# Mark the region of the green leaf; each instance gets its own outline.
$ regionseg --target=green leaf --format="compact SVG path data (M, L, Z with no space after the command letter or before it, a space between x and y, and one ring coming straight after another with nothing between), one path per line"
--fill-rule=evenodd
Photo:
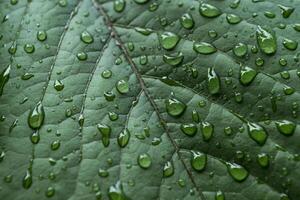
M0 110L0 199L24 199L37 200L51 198L61 200L99 199L110 200L178 200L298 200L300 195L300 132L299 123L300 85L299 56L297 52L300 30L299 1L282 2L267 0L189 1L171 0L11 0L0 2Z

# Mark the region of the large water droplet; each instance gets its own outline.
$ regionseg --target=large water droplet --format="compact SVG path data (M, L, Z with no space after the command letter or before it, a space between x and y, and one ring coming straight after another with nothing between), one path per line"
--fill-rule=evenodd
M149 154L145 153L139 155L137 160L140 167L144 169L146 169L150 167L152 163L152 160Z
M186 105L184 103L179 100L174 98L171 98L166 101L166 109L168 114L174 117L180 116L185 111L186 107Z
M240 73L240 82L241 84L246 86L252 83L252 82L255 78L257 74L257 72L251 68L250 68L246 66L244 67L242 67Z
M97 128L101 134L102 138L102 142L105 147L109 146L110 141L111 127L107 125L103 124L99 124L98 123Z
M189 123L191 124L182 124L180 127L181 131L185 134L189 136L194 136L197 132L197 126L195 124Z
M28 125L33 129L39 129L43 123L45 115L44 109L42 103L40 102L38 102L36 106L30 111L28 118Z
M130 133L128 129L126 129L121 132L120 133L117 139L118 139L118 143L121 148L123 148L128 144L130 137Z
M133 0L137 3L140 4L144 4L148 2L150 0Z
M164 49L169 50L173 49L178 43L180 39L181 38L177 35L171 32L165 32L161 34L160 33L159 40L160 38L160 43Z
M5 84L8 82L11 68L10 65L8 67L4 69L0 75L0 96L2 96Z
M214 126L211 123L207 122L202 122L201 124L201 128L202 136L204 141L208 141L212 138L214 130Z
M283 120L275 122L276 124L276 126L279 132L284 135L289 136L293 134L296 128L295 122L294 124L293 122L286 120Z
M266 131L265 131L263 127L255 123L248 122L247 125L248 129L248 133L251 138L258 144L260 145L264 145L266 141L268 136Z
M245 180L248 176L248 171L243 167L237 164L227 163L227 168L229 173L233 179L239 182L241 182Z
M277 45L276 38L274 34L259 26L258 26L256 31L256 35L259 48L266 54L273 54L275 53L277 49Z
M192 155L191 162L191 166L192 166L194 170L199 171L203 171L205 169L207 161L207 157L206 154L204 154L200 152L195 151L191 151Z
M218 16L222 14L220 10L216 7L210 4L204 3L203 2L200 6L199 10L201 15L205 17L213 18Z
M216 72L215 73L214 67L213 69L212 67L208 69L207 77L208 79L207 81L209 93L213 95L219 93L220 91L221 86L220 79Z
M193 49L198 53L206 55L211 54L217 51L217 49L211 44L204 42L195 42L193 45Z
M183 56L182 52L176 52L178 53L173 53L169 55L164 55L163 57L163 61L168 64L172 66L176 66L180 64L183 60L184 56Z

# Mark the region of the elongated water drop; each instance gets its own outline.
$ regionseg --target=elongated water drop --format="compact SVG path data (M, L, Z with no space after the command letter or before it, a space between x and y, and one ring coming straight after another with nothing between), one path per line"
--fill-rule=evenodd
M259 26L258 25L256 32L256 36L259 48L266 54L273 54L275 53L277 49L277 45L276 38L274 34Z
M160 43L164 49L169 50L173 49L178 43L180 39L181 38L177 35L171 32L165 32L161 34L160 33L159 40L160 38Z
M146 169L150 167L152 163L152 160L149 154L145 153L139 155L137 160L140 167L144 169Z
M163 170L163 176L165 177L169 177L173 175L174 173L174 167L172 162L169 161L165 163Z
M248 171L243 167L237 164L227 163L227 168L229 173L233 179L239 182L241 182L245 180L248 176Z
M118 139L118 143L121 148L123 148L128 144L130 137L130 133L128 129L126 129L120 133L117 139Z
M183 27L187 29L192 29L194 26L194 21L191 15L187 13L185 14L183 14L180 19L180 22Z
M246 86L252 83L255 78L257 74L257 72L251 68L247 67L247 66L243 67L242 66L240 73L240 82L241 84Z
M42 125L44 120L45 114L43 106L41 102L38 102L36 106L30 111L28 118L28 125L33 129L39 129Z
M5 84L7 83L9 79L10 73L11 68L10 65L8 67L4 69L0 75L0 96L2 96Z
M207 158L206 154L204 154L200 152L195 151L191 151L192 155L191 162L191 166L192 166L194 170L199 171L199 172L204 170L206 166L207 160Z
M166 101L166 109L168 114L174 117L180 116L185 111L186 107L186 105L184 103L179 100L174 98L171 98Z
M189 136L194 136L197 132L197 126L195 124L189 123L191 124L182 124L180 127L181 131L185 134Z
M23 188L28 189L29 189L32 184L32 176L31 171L29 168L26 172L26 173L23 178L22 184L23 186Z
M267 133L263 127L255 123L248 122L247 125L248 129L248 133L251 139L252 138L257 144L261 145L264 145L268 137Z
M293 50L292 51L297 49L298 45L298 42L293 40L287 39L285 38L282 43L283 43L284 47L289 50Z
M101 134L102 138L101 137L102 141L102 142L105 147L109 146L110 141L111 127L105 124L99 124L98 123L97 128Z
M294 131L295 131L296 127L295 123L287 120L283 120L275 122L277 128L280 133L286 136L288 136L293 135Z
M202 122L201 124L201 128L202 136L204 141L208 141L212 138L214 130L214 126L211 123L207 122Z
M34 74L28 73L26 73L22 75L21 78L23 80L28 80L32 78L33 76L34 78Z
M195 42L193 45L194 52L195 50L197 53L206 55L211 54L217 51L217 49L211 44L204 42Z
M163 61L168 64L172 66L176 66L182 63L182 62L184 58L184 57L182 53L183 52L176 52L178 53L173 53L168 55L164 55L163 57Z
M220 79L216 72L215 73L214 67L213 69L212 67L208 69L207 78L208 78L207 83L208 89L210 94L214 95L215 94L219 93L221 88L221 84Z
M281 12L283 17L286 18L287 18L294 12L295 8L281 5L278 5L278 7L283 11Z
M216 17L222 14L220 10L216 7L210 4L204 3L203 2L200 6L199 10L201 15L205 17L212 18Z

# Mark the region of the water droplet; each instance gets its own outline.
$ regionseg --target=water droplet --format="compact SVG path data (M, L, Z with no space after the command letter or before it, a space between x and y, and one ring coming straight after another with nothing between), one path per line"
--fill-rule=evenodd
M185 134L189 136L194 136L197 132L197 126L195 124L189 123L191 124L182 124L180 127L181 131Z
M0 96L2 96L5 84L8 82L11 68L10 65L8 67L4 69L0 75Z
M160 43L164 49L169 50L173 49L178 43L180 39L181 38L177 35L171 32L165 32L161 34L160 33L159 40L160 38Z
M281 12L283 17L286 18L287 18L293 13L295 9L291 7L280 5L277 6L283 11Z
M195 110L193 110L192 113L192 118L194 122L198 123L200 120L200 118L198 112Z
M37 32L37 39L40 41L45 41L47 38L47 33L45 31L41 30Z
M112 75L112 74L111 70L104 70L101 74L102 77L106 79L110 78Z
M113 7L116 12L121 12L125 9L126 3L126 1L124 0L115 0L114 3L114 7Z
M239 57L243 57L247 54L248 50L248 49L247 45L246 45L242 43L238 43L233 49L233 53L237 56Z
M5 152L3 151L1 151L0 156L0 162L2 162L3 161L5 156Z
M23 80L28 80L33 77L34 77L34 74L28 73L26 73L22 75L21 78Z
M204 170L206 166L207 161L207 157L206 154L200 153L202 152L191 151L192 155L191 162L191 166L192 166L194 170L199 171L199 172Z
M152 30L148 28L144 28L136 27L134 30L142 34L148 36L146 35L150 35L153 31Z
M87 31L85 31L81 33L80 38L83 42L89 44L93 42L93 38L91 34Z
M201 15L205 17L213 18L218 16L221 15L221 11L216 7L210 4L204 3L203 2L200 6L199 10Z
M229 173L233 179L239 182L241 182L245 180L248 176L248 171L243 167L237 164L227 163L227 168Z
M120 181L119 180L116 184L109 187L108 195L110 200L129 200L125 194L123 190L123 189L122 185ZM136 1L138 0L134 0Z
M78 118L78 123L80 127L83 127L85 119L83 114L81 112Z
M37 144L39 142L40 138L39 132L37 131L36 131L32 133L30 139L33 144Z
M51 150L58 150L60 146L61 143L60 140L56 140L52 142L51 145Z
M211 54L217 51L217 49L211 44L204 42L196 42L193 44L193 48L197 53L206 55Z
M52 187L48 187L46 192L45 193L46 197L53 197L55 194L55 189Z
M148 2L150 0L135 0L133 1L139 4L144 4Z
M264 168L268 167L269 165L269 156L265 153L261 153L257 155L257 161L260 166Z
M261 28L263 27L258 26L256 31L256 35L259 48L266 54L274 54L276 52L277 48L276 37L270 32L265 29Z
M117 113L113 112L109 112L108 115L109 115L109 119L112 121L116 121L119 117Z
M160 144L161 143L161 139L157 137L154 137L151 142L152 145L155 146Z
M58 91L60 91L64 89L64 85L60 80L56 80L54 83L54 88Z
M168 114L174 117L177 117L181 115L185 111L186 107L186 105L182 102L180 100L173 98L171 98L166 101L166 109Z
M84 52L81 52L77 53L77 56L78 60L82 61L87 60L87 56L88 57L86 53Z
M220 79L216 72L215 73L214 67L213 69L212 67L208 69L207 77L208 79L207 81L209 93L213 95L219 93L220 91L221 86Z
M289 50L296 50L298 46L298 42L293 40L287 39L285 38L283 41L283 43L284 47L288 49Z
M286 120L283 120L275 122L277 128L280 133L284 135L289 136L293 134L296 128L295 122L294 124L293 122Z
M215 30L209 30L208 33L209 37L211 38L215 38L219 35L218 34Z
M121 148L123 148L128 144L130 137L130 133L128 129L123 130L125 131L120 132L119 136L118 137L118 143Z
M144 55L140 56L140 64L142 65L146 65L148 63L148 59L147 55Z
M141 168L146 169L150 167L152 163L152 160L149 154L145 153L142 153L144 154L140 154L138 157L138 161L137 159L139 165Z
M248 133L251 138L258 144L260 145L264 145L266 141L268 136L267 133L262 126L259 125L254 123L248 122L247 125L248 129Z
M32 184L32 176L31 171L29 168L26 172L25 177L24 175L22 183L23 187L23 188L28 189L29 189Z
M202 136L204 141L208 141L212 138L214 130L214 126L211 123L207 122L202 122L201 124L201 128Z
M116 85L117 91L122 94L125 94L129 92L129 85L127 81L123 80L119 80Z
M266 17L271 18L271 19L276 17L276 14L272 12L268 11L267 10L264 14Z
M215 196L215 200L225 200L225 196L223 192L219 190L220 191L217 191Z
M165 163L163 170L163 176L165 177L169 177L173 175L174 173L174 167L172 162L169 161Z
M28 118L28 125L33 129L39 129L42 125L44 120L45 114L43 106L41 102L38 102L34 108L30 111Z
M67 5L67 0L59 0L58 2L59 6L64 7L68 6Z
M240 83L245 86L246 86L252 83L255 78L257 74L258 73L254 70L246 66L244 67L242 67L240 73Z
M227 14L226 18L228 23L231 24L239 24L237 23L241 22L242 19L237 15L233 14Z
M16 42L13 42L11 46L8 48L8 52L12 55L16 53L17 49L17 45Z
M11 5L16 5L18 2L18 0L10 0Z
M100 168L98 171L98 175L101 177L108 177L109 176L109 172L107 170L103 169Z
M35 49L34 45L30 44L25 44L24 47L24 51L27 53L32 53L36 50Z
M191 15L187 13L186 13L182 15L180 19L180 22L183 27L187 29L192 29L194 26L194 21Z
M169 55L164 55L163 57L163 61L168 64L172 66L176 66L180 64L183 60L184 56L183 56L182 52L176 52L178 53L173 53Z

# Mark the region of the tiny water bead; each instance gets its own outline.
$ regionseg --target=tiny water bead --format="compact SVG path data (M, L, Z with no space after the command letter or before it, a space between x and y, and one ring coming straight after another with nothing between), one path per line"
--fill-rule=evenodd
M222 14L220 10L216 7L210 4L204 3L203 2L200 6L199 11L201 15L205 17L212 18L216 17Z
M97 124L97 128L99 132L100 132L102 137L101 140L102 138L102 143L105 147L109 146L110 141L111 127L105 124Z
M141 168L146 169L150 167L152 163L152 160L149 154L145 153L139 155L137 160L138 162L138 164Z
M113 6L114 10L117 12L121 12L125 9L126 3L126 1L124 0L115 0Z
M47 35L46 31L42 30L41 30L37 32L37 39L40 41L45 41L47 39Z
M169 177L173 175L174 173L174 166L172 162L169 161L165 163L163 170L163 176L165 177Z
M194 26L194 21L191 15L187 13L186 13L182 15L180 19L180 22L182 26L186 29L192 29Z
M296 124L293 122L286 120L283 120L275 122L277 129L280 133L286 136L294 135L292 134L294 133L296 128Z
M227 168L230 175L233 179L239 182L245 181L248 176L248 172L243 166L233 163L234 164L230 163L227 163Z
M35 46L31 44L25 44L24 47L24 51L27 53L33 53L35 50Z
M214 67L213 69L212 67L208 69L207 78L208 78L207 82L208 88L209 93L213 95L219 93L221 88L221 84L220 79L216 72L215 73Z
M208 141L212 138L214 130L214 126L209 122L202 122L201 124L201 128L202 136L204 141Z
M246 66L244 67L242 67L240 73L240 83L245 86L247 86L252 83L255 78L257 74L257 72L251 68L250 68Z
M270 55L275 53L277 49L277 45L276 38L274 34L265 29L260 26L258 26L256 32L256 36L258 45L261 50L266 54Z
M160 33L159 40L160 38L160 43L164 49L169 50L173 49L178 43L180 39L181 38L177 35L171 32L165 32L161 34Z
M182 63L182 62L184 58L183 54L181 53L183 52L175 52L177 53L173 53L168 55L164 55L163 57L163 61L168 64L172 66L176 66Z
M189 123L191 124L182 124L180 127L181 131L185 134L189 136L194 136L197 132L197 126L195 124Z
M0 75L0 96L2 96L4 88L4 87L8 81L9 79L11 67L10 65L4 69Z
M80 38L83 42L88 44L93 43L94 40L92 35L87 31L85 31L81 33Z
M199 172L204 170L206 166L207 160L207 155L200 152L195 151L191 151L192 156L191 161L191 165L194 170L199 171Z
M101 76L105 79L109 79L112 75L112 71L110 70L104 70L101 74Z
M123 80L119 80L116 84L116 87L117 91L121 94L125 94L129 92L129 83L127 81Z
M209 54L215 53L217 50L213 45L206 42L196 42L193 44L193 48L195 51L196 52L200 54L208 55Z
M54 85L55 90L60 91L62 91L64 88L64 84L59 80L55 80Z
M297 49L298 45L298 42L293 40L287 39L285 38L282 43L286 49L291 50L292 50L292 51Z
M182 102L180 100L173 98L169 98L171 99L166 100L166 109L168 114L174 117L178 117L178 116L182 115L186 108L186 105Z
M227 14L226 19L229 24L236 24L240 23L242 19L237 15L233 14Z
M117 139L118 141L119 146L122 148L124 148L128 143L131 135L128 129L126 129L121 132L120 133Z
M238 57L243 57L247 54L248 50L247 44L246 46L244 43L238 43L233 49L233 53Z
M265 153L261 153L257 155L257 161L259 165L263 168L267 168L269 165L269 156Z
M88 57L86 53L84 52L78 52L80 53L76 53L78 54L76 55L78 59L78 60L82 61L87 60Z
M44 120L45 114L43 106L41 102L38 102L34 108L29 112L28 121L28 125L33 129L39 129L42 125Z
M247 124L248 132L249 135L251 139L253 139L256 143L260 145L264 145L268 137L268 135L267 133L263 127L255 123L248 122Z

